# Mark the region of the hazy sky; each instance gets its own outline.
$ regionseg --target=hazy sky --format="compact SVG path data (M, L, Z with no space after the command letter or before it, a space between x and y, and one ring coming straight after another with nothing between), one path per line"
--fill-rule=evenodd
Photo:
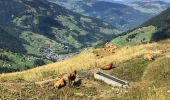
M123 1L127 2L140 1L144 1L142 0L102 0L105 1ZM170 4L170 0L152 0L155 1L160 1L169 2Z

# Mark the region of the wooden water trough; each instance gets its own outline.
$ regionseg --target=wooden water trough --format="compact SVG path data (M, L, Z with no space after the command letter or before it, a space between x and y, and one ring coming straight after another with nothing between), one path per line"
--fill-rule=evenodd
M103 81L108 84L113 86L114 87L119 87L126 88L128 86L128 82L125 81L117 78L113 76L100 72L98 72L94 74L94 76L95 78Z

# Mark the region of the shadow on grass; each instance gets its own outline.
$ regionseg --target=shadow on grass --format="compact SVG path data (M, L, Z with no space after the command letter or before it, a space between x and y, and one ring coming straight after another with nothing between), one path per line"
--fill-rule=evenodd
M72 85L77 87L81 86L82 83L82 79L81 79L77 80L77 81L73 83L74 84Z

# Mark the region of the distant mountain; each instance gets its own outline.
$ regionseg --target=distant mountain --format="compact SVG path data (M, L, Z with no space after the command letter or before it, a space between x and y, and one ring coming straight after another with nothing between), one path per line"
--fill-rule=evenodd
M95 0L48 0L55 3L56 3L65 7L75 12L88 16L101 19L110 23L114 26L124 31L131 29L138 26L139 25L144 22L151 17L150 15L146 14L134 9L133 8L123 4L107 2L103 1Z
M53 60L61 60L66 57L70 56L70 53L74 53L80 50L80 49L99 44L109 40L115 36L115 34L118 30L111 25L103 21L96 19L88 17L83 16L79 14L74 13L56 4L49 2L45 0L1 0L0 3L0 62L0 71L6 69L10 71L14 69L19 70L37 66L46 63L50 62Z
M153 15L156 15L170 7L170 3L168 3L161 1L156 1L152 0L154 1L150 0L151 1L147 0L149 1L140 1L132 2L128 4L131 8L132 7L137 10L141 12Z
M136 2L141 1L139 2L143 1L146 2L144 1L148 2L155 1L160 1L168 3L170 3L170 1L168 0L108 0L106 1L113 2L118 2L126 4L129 3ZM106 0L102 0L104 1Z
M165 39L170 38L170 8L167 9L167 10L163 12L159 15L151 19L143 24L139 27L130 31L126 32L125 34L120 36L112 40L111 43L121 46L128 45L135 45L145 43L157 41Z
M21 53L26 52L26 51L22 45L22 41L19 39L10 34L6 31L0 27L0 49L3 50L3 49L10 50L13 52Z

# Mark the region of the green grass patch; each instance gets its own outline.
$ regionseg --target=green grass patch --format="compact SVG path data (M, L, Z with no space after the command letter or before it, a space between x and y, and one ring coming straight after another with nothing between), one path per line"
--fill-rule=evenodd
M112 75L128 81L132 81L137 82L135 81L140 81L144 71L148 64L149 63L142 58L135 58L135 59L127 61L123 63L116 65L119 66L108 72Z
M135 45L140 44L143 42L150 42L152 35L157 31L156 27L152 26L147 26L149 27L145 27L137 29L125 35L120 36L112 40L111 43L119 46L131 45Z
M161 86L170 86L170 58L164 57L165 58L161 58L150 64L146 70L144 74L142 79L144 80L155 81L154 85Z

